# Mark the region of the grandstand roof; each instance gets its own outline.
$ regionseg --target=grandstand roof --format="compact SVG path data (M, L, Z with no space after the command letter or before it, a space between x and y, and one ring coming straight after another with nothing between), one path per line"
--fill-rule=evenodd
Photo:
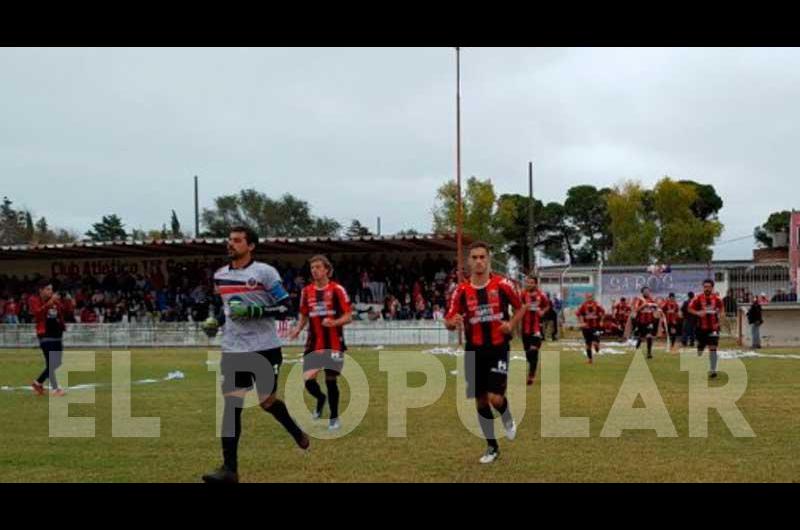
M196 256L223 254L227 238L197 238L183 239L97 242L86 241L74 243L0 246L0 260L31 260L117 258L160 256ZM340 237L306 237L286 238L278 237L260 238L256 255L270 254L357 253L384 252L456 252L456 238L454 234L421 234L419 235ZM468 244L470 240L464 235L464 243Z

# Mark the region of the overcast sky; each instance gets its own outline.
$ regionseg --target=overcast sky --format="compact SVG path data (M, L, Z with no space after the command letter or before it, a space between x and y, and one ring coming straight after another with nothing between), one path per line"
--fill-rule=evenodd
M373 229L380 215L384 234L408 228L429 231L436 187L455 174L455 51L451 48L270 48L8 49L0 49L0 193L53 224L84 232L104 214L119 213L128 228L155 228L168 221L174 208L185 228L193 228L193 175L200 175L201 207L209 207L216 196L252 187L276 197L287 191L311 203L314 214L334 217L344 225L356 217ZM720 241L749 235L773 211L798 207L796 153L800 144L800 49L631 49L463 48L462 53L462 174L492 178L498 193L527 193L527 160L535 161L535 195L545 201L563 201L569 186L587 183L605 187L633 177L649 187L664 175L714 184L725 203L720 218L727 227ZM715 259L751 258L752 239L717 246Z

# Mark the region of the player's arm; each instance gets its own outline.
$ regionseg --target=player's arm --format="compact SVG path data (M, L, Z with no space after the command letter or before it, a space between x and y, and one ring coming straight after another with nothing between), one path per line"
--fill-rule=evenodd
M463 324L463 310L461 306L461 287L459 286L454 291L451 297L450 306L448 311L444 319L444 324L447 329L452 331L460 328Z
M688 309L689 313L693 315L698 317L702 317L703 315L702 311L699 311L701 310L695 308L696 305L700 305L694 300L689 303Z
M500 286L505 292L508 299L508 303L513 307L513 315L509 322L503 324L502 331L507 334L511 335L514 329L519 326L525 314L527 307L523 307L520 299L512 285L504 282Z

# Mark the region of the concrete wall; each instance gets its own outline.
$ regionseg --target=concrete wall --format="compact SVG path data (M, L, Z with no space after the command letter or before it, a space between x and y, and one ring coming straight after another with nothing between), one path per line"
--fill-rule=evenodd
M763 322L760 331L762 347L800 347L800 304L769 304L762 306ZM747 321L746 313L750 306L740 306L738 322L739 336L742 340L745 347L750 347L752 343L751 328Z

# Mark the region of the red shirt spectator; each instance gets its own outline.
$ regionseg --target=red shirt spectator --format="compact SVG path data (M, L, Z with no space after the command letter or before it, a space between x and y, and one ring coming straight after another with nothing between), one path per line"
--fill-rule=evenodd
M80 314L80 319L81 323L96 323L98 319L95 311L87 306L85 306L82 310Z
M19 313L19 306L12 297L6 302L4 311L4 315L8 317L9 316L17 316Z

